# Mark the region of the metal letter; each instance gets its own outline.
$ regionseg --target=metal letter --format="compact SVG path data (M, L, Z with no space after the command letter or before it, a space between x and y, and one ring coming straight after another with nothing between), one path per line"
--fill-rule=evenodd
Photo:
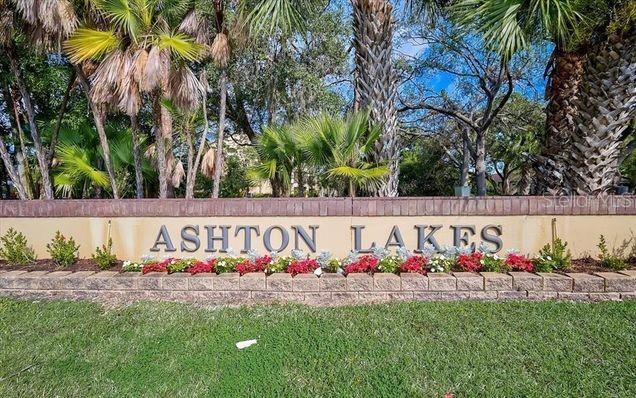
M299 236L303 240L311 252L314 253L316 252L316 230L320 226L314 225L310 225L309 227L312 233L311 239L308 234L304 228L300 225L296 225L291 227L295 232L295 249L299 249Z
M176 250L172 242L168 231L165 225L162 225L159 232L154 245L150 250L151 251L156 252L160 251L158 245L166 245L165 252L172 252L176 251Z
M503 245L502 239L500 237L502 234L502 225L486 225L481 232L481 238L486 242L494 244L494 248L489 252L494 253L500 251ZM490 234L487 232L491 229L495 231L497 235Z
M286 230L280 226L274 225L276 226L271 226L264 231L263 241L265 248L269 251L281 252L286 248L289 242L289 238L288 234ZM281 243L280 247L275 249L271 245L271 233L275 228L281 232Z
M454 231L454 236L453 245L457 247L463 246L470 245L471 250L475 250L475 243L469 243L470 236L475 235L475 225L451 225ZM468 232L461 233L464 228Z
M260 236L260 230L259 226L252 226L246 225L248 226L237 226L235 232L234 237L238 236L239 232L243 230L245 231L244 245L243 250L241 250L242 253L246 253L252 249L252 243L251 239L252 235L252 231L255 231L257 237Z
M214 236L214 230L217 226L209 225L204 226L207 232L207 247L204 252L216 252L214 242L218 240L222 242L219 252L223 253L227 253L228 245L228 231L231 226L225 225L219 226L221 229L221 236L219 237Z
M187 225L182 228L181 233L182 243L181 241L180 247L182 252L196 252L200 247L200 240L198 236L199 232L199 225ZM187 246L186 241L194 244L193 248ZM187 233L191 231L192 233Z

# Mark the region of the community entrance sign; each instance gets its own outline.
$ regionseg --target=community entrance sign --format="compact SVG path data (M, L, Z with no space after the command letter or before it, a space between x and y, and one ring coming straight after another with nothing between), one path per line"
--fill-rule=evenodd
M574 258L597 254L594 250L602 233L611 246L618 246L636 232L636 196L610 196L605 197L515 197L457 198L335 198L293 199L103 200L0 201L0 234L11 227L24 232L40 258L47 258L46 245L58 230L65 235L74 237L80 247L80 256L87 258L111 236L115 253L119 259L138 259L144 255L206 258L211 255L222 255L231 251L237 254L253 249L262 254L271 251L278 251L288 254L295 248L310 254L326 250L339 257L344 257L352 250L367 252L376 247L392 249L402 246L416 253L432 247L437 250L445 246L482 246L493 252L505 253L510 248L534 256L552 237L552 220L555 219L558 235L566 241Z

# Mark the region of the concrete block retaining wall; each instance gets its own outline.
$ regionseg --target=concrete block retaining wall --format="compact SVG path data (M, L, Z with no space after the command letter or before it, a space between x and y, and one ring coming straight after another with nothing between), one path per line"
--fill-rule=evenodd
M507 274L458 272L450 274L435 273L427 275L411 274L396 275L392 274L351 274L346 277L335 274L324 274L320 277L310 274L293 276L281 273L267 276L261 272L240 276L236 273L191 275L182 273L168 275L164 273L119 273L111 271L96 272L88 271L75 272L65 271L0 271L0 296L30 299L83 299L130 302L148 300L162 300L190 302L212 305L227 305L274 302L297 302L313 305L342 305L397 300L420 301L479 300L542 300L553 299L579 301L599 301L636 299L636 270L617 272L600 272L592 275L579 273L558 274L511 272Z

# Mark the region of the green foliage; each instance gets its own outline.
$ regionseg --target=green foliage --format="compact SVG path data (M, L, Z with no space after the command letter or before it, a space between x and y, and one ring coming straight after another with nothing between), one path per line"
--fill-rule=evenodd
M449 272L457 266L457 262L455 257L451 256L438 255L430 259L429 263L430 271L435 273L438 272Z
M464 24L475 27L483 36L488 46L499 53L505 60L509 60L518 52L528 48L537 37L550 37L556 44L565 45L574 35L576 27L582 23L582 17L574 8L571 0L460 0L452 6L458 20Z
M497 255L489 253L484 253L481 259L482 271L487 272L506 272L510 269L506 265L504 260L498 257Z
M300 166L303 161L303 156L297 145L294 135L290 129L286 127L274 126L267 126L263 130L257 144L257 150L260 160L260 164L249 169L248 176L254 183L266 180L270 180L275 196L279 190L282 195L290 191L293 172L294 168Z
M35 262L37 258L33 249L29 246L26 237L21 233L10 227L5 234L0 239L0 258L5 259L10 265L27 265Z
M420 140L410 148L404 151L400 165L400 175L398 189L400 196L423 196L446 195L453 195L453 189L459 179L458 168L453 166L448 160L444 149L438 140L426 138Z
M565 271L571 267L571 254L569 249L567 249L567 242L562 241L560 238L556 238L553 245L549 243L547 244L540 250L539 257L534 260L535 268L534 268L536 272L542 272Z
M117 260L116 256L112 252L112 238L109 238L108 243L101 247L97 247L94 254L93 253L92 258L97 264L100 269L107 269L111 267Z
M403 262L400 257L393 255L391 256L387 256L379 260L377 268L380 272L391 273L396 273L400 267L401 263Z
M184 272L185 270L196 262L196 259L191 258L189 259L176 259L171 262L167 266L168 273Z
M609 249L604 235L601 235L598 246L600 252L599 257L603 267L618 271L629 268L627 261L627 257L625 253L631 242L631 239L624 241L621 246L612 248L612 250Z
M278 256L269 264L268 269L268 273L284 272L294 259L293 257L289 256Z
M244 161L243 163L237 156L228 156L225 161L225 172L221 181L220 192L220 196L229 198L236 197L245 197L252 184L247 175L247 168Z
M67 267L73 264L77 261L78 255L79 245L77 245L72 237L68 239L58 231L57 232L51 243L46 245L48 252L52 259L60 266Z
M214 268L218 274L223 273L231 272L235 271L236 266L247 259L240 257L221 257L217 259Z
M374 146L382 131L376 126L371 125L368 112L357 112L345 118L335 117L324 114L303 121L294 126L298 136L297 140L302 152L306 154L308 160L316 169L317 173L325 179L328 185L338 188L342 193L345 188L350 196L355 196L358 189L363 188L370 190L377 187L381 183L388 173L388 166L371 162L371 156L375 148Z
M336 258L332 258L328 260L326 268L329 271L333 272L337 272L340 267L341 269L342 265L342 261Z
M132 261L124 261L122 265L122 271L125 272L141 272L143 268L143 263L136 262Z

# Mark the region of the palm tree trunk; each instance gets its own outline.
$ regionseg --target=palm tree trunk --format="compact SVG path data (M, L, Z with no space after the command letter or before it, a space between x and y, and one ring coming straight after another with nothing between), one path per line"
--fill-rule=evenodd
M208 132L207 100L207 89L202 96L202 107L204 122L204 128L199 145L192 169L188 169L188 176L186 186L186 198L189 199L194 198L194 188L196 180L197 173L204 150ZM201 78L205 78L205 74L204 76Z
M13 43L5 47L9 60L9 64L21 94L27 115L30 131L32 137L38 163L41 171L42 185L45 199L54 199L52 185L49 171L47 153L43 146L41 138L35 119L35 112L25 83L23 79L21 71L18 64L17 55Z
M0 156L2 159L6 170L18 194L19 199L24 200L32 199L27 194L27 192L12 162L4 141L1 135L0 138Z
M155 116L155 126L154 130L155 140L155 154L157 162L159 185L159 198L167 198L168 187L167 180L168 179L167 170L165 139L163 133L163 113L167 112L160 103L161 96L160 92L156 92L153 101L153 109Z
M189 194L188 189L191 184L192 180L192 172L194 165L194 161L195 153L193 139L192 135L193 133L191 128L187 127L184 133L186 141L187 151L187 162L186 185L186 199L193 198Z
M131 128L133 147L133 157L135 173L136 193L136 197L139 199L144 197L143 177L142 170L142 162L140 150L140 139L139 134L140 130L137 115L132 115L134 116L130 116L131 124Z
M82 70L76 66L77 76L87 98L91 110L103 153L103 157L106 169L109 176L110 183L114 199L119 199L119 195L109 145L104 126L104 119L105 113L102 105L95 104L90 97L90 86L88 80Z
M227 69L221 69L219 81L220 95L219 118L219 129L217 137L217 144L215 161L214 180L212 198L218 198L220 189L221 175L223 164L223 143L226 111L227 89Z
M486 172L485 161L486 150L485 141L485 131L477 131L476 136L475 150L476 152L475 166L476 180L477 192L477 196L486 196L487 192Z
M568 150L570 143L570 139L575 129L575 119L578 114L576 100L579 96L583 82L584 68L586 57L585 52L570 52L557 48L553 52L548 70L549 77L546 89L546 98L548 102L546 109L546 125L545 134L541 139L541 154L537 160L538 164L537 181L539 192L544 192L552 194L561 194L571 192L564 178L564 169L569 166L560 162L558 158L561 153Z
M608 40L593 47L585 67L584 84L576 104L579 111L575 119L577 128L571 133L567 150L561 152L556 160L569 166L566 170L565 177L573 192L579 194L603 194L610 193L620 181L619 162L622 144L627 137L626 132L636 116L636 32L623 36L611 35Z
M353 44L355 51L355 110L369 108L372 122L382 127L382 134L376 145L375 160L379 162L388 162L389 176L382 184L378 192L380 196L394 197L398 195L399 169L399 160L401 152L396 104L397 92L397 77L393 67L392 54L392 46L394 22L392 15L393 6L386 0L352 0L353 10L354 37Z

